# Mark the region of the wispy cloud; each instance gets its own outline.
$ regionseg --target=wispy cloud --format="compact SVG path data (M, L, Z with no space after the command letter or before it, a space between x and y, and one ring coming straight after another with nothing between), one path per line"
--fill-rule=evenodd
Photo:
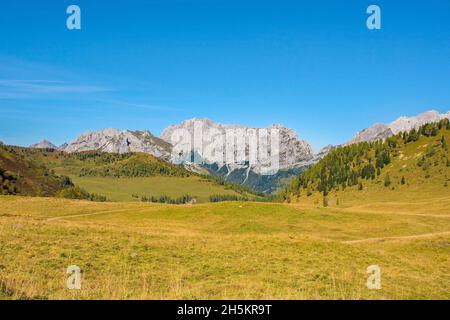
M111 99L96 99L94 100L105 104L127 107L157 111L180 111L182 110L178 109L172 107L156 105L148 104L136 103L119 100Z
M86 93L96 93L110 91L107 88L99 86L83 85L70 83L61 81L47 80L30 80L0 79L0 99L18 99L35 98L43 95L47 96L53 94L63 94Z
M54 106L60 109L62 100L65 110L77 108L81 110L88 107L97 109L106 108L123 108L135 110L145 110L165 112L178 112L182 110L171 107L136 101L136 95L131 95L124 89L112 88L108 85L104 86L104 77L80 75L72 70L58 66L38 63L19 59L12 57L5 57L0 54L0 108L5 108L5 102L18 102L22 107L35 106L42 106L41 102L45 100L45 107ZM132 92L136 92L134 86Z

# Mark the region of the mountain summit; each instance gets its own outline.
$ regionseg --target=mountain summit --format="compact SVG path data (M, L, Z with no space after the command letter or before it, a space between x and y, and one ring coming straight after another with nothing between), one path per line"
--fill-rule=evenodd
M281 125L273 125L266 128L253 128L237 125L220 124L207 119L198 119L194 118L169 127L163 131L161 138L176 148L179 141L187 141L192 146L188 157L193 154L201 163L195 161L194 165L188 160L181 164L188 168L194 167L198 171L199 167L206 170L211 174L222 178L226 181L242 184L262 192L272 192L278 188L283 180L299 173L306 166L310 165L314 156L311 146L304 140L299 139L298 135L291 129L286 128ZM226 137L231 130L235 135L236 149L231 153L227 149L231 146ZM223 154L218 157L202 152L212 148L223 149ZM201 128L202 135L199 145L192 143L196 134L196 128ZM269 160L272 166L274 158L277 163L277 169L267 168L265 160ZM272 144L272 132L278 132L278 143ZM262 161L259 155L266 153L261 151L262 145L267 153L267 158ZM259 154L257 159L251 157L252 149ZM250 144L253 134L257 135L260 140L253 140L252 143L258 146ZM239 138L241 143L240 150L236 150ZM264 132L268 134L267 140L263 138ZM247 160L238 161L239 157Z
M191 151L203 156L203 161L210 164L216 162L214 158L204 155L202 150L213 144L217 144L219 140L214 140L215 136L220 136L225 137L227 131L232 131L240 133L244 135L251 131L256 131L266 129L268 133L275 129L279 134L279 149L277 154L271 148L270 143L268 143L268 151L271 157L279 157L279 169L289 169L303 162L313 159L313 152L309 143L304 140L299 139L298 135L291 129L286 128L281 125L273 125L266 128L254 128L237 125L222 124L214 122L209 119L199 119L196 118L183 121L179 124L171 126L165 129L160 138L173 145L180 141L190 141L194 135L195 126L201 127L203 133L201 146L199 146L194 143ZM230 160L230 157L224 156L224 165L233 167L239 164L234 161ZM247 137L245 148L245 155L248 160L249 157L249 142ZM262 163L254 163L252 169L257 172ZM215 132L211 138L209 132ZM183 135L181 140L179 134ZM222 141L224 144L229 142ZM245 140L245 137L240 137Z
M41 149L57 149L57 146L47 140L44 139L39 142L39 143L31 145L30 144L30 148Z
M417 130L421 126L427 123L436 122L446 118L450 119L450 110L445 114L440 114L437 110L432 110L420 114L416 116L408 117L403 116L399 118L390 124L389 127L392 131L394 135L400 132L408 132L413 129L413 128Z
M408 132L413 129L419 129L419 127L427 123L436 122L446 118L450 119L450 111L444 114L440 114L437 110L432 110L420 114L416 116L407 117L405 116L400 117L391 123L386 125L384 124L376 124L369 128L361 131L354 137L343 145L348 145L361 142L370 142L378 140L383 140L393 135L395 135L401 132Z
M171 145L168 143L152 135L149 131L132 131L128 130L122 131L115 129L104 129L104 130L93 132L87 132L68 144L64 149L64 151L69 153L87 151L97 151L113 153L118 153L139 152L148 153L160 158L169 159L171 152Z

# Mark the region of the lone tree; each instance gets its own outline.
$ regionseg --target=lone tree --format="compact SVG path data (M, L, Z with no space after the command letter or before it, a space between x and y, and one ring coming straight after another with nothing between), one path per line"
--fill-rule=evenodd
M328 198L329 197L325 196L323 198L323 207L328 207Z
M441 144L443 149L448 150L448 145L445 137L443 135L441 139Z
M391 185L391 181L389 173L387 173L385 177L384 183L385 187L387 187Z

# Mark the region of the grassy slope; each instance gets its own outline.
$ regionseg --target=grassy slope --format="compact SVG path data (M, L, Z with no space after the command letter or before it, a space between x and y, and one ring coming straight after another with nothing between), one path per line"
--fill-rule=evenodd
M450 231L450 213L448 206L437 215L430 214L426 208L440 206L440 202L430 200L426 203L410 204L415 210L406 214L388 205L377 210L352 208L306 208L296 204L228 203L175 206L135 203L95 203L47 198L8 197L0 197L0 298L188 298L226 298L347 299L438 298L449 299L450 234L440 234ZM65 286L65 269L74 263L83 269L82 291L68 291ZM366 287L366 267L377 263L382 269L382 291L369 291ZM426 234L419 238L376 239L386 237L403 237ZM347 242L362 239L370 239L364 242Z
M381 175L372 180L361 180L363 184L363 190L358 190L358 186L332 191L328 197L330 206L336 206L339 198L339 205L345 207L359 205L373 206L377 202L386 202L403 203L402 206L412 202L416 202L422 200L446 198L450 193L450 168L446 164L446 158L450 159L450 149L446 151L440 147L440 141L443 134L450 143L450 130L443 130L438 136L432 137L422 137L417 141L401 146L399 155L392 158L392 162L381 170ZM322 206L322 194L316 192L310 197L306 196L306 192L303 188L300 198L293 197L291 201L300 202L310 205ZM424 167L419 167L417 163L426 153L428 148L434 147L437 152L432 157L428 158L430 165L428 169L424 170ZM390 177L393 183L388 187L384 187L384 180L387 173ZM436 201L434 205L442 208L441 202ZM403 176L405 179L405 185L400 184Z
M196 198L200 202L208 202L211 195L239 195L238 193L210 181L206 181L182 168L168 163L147 154L134 154L121 160L114 159L118 155L108 154L101 154L95 157L90 157L80 160L78 154L66 154L56 151L51 151L14 147L4 147L13 150L16 154L9 152L0 152L0 167L7 162L2 160L12 158L7 164L6 169L11 169L13 173L19 173L28 180L21 178L27 188L22 187L21 195L52 195L59 189L57 180L53 177L43 177L43 164L59 175L67 175L79 186L91 193L102 195L113 201L137 201L132 195L144 196L148 197L153 196L157 197L165 195L175 198L188 194ZM119 177L109 176L100 176L106 167L112 173L121 173L122 169L137 168L136 174L146 175L150 172L156 171L156 176ZM34 166L29 169L27 164L31 162ZM80 176L81 172L85 176ZM43 193L38 193L39 189Z
M224 194L237 195L237 193L231 190L226 190L221 186L203 180L196 176L188 177L147 177L125 178L101 177L79 177L71 174L71 178L77 186L78 185L90 192L105 195L109 200L116 201L130 201L139 200L132 197L132 195L145 196L149 197L152 196L158 197L165 195L175 198L188 194L197 198L198 202L209 202L209 195L220 194Z
M36 195L34 196L51 196L61 189L59 181L57 177L46 169L41 163L35 161L31 158L25 157L19 153L11 152L11 148L4 146L0 146L0 178L0 194L7 192L7 194Z
M164 195L174 198L180 197L187 194L196 198L198 202L208 202L211 195L229 195L242 196L237 192L226 187L204 179L178 166L166 162L147 154L133 154L130 158L115 162L106 166L100 163L98 158L88 159L84 161L80 161L73 157L68 157L61 161L56 161L52 165L56 172L67 175L78 185L90 192L105 195L109 200L118 201L129 201L138 200L132 196L134 195L150 197L159 197ZM83 174L83 172L103 172L105 167L112 172L120 174L124 168L140 167L144 169L148 166L164 170L162 174L158 173L154 176L121 177L95 175L93 176ZM251 198L254 196L246 194Z

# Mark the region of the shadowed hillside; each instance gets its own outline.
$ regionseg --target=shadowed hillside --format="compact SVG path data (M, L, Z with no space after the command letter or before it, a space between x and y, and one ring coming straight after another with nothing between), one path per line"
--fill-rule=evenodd
M54 196L61 188L61 181L59 177L54 174L54 172L45 167L42 163L35 161L23 153L17 148L9 147L0 145L0 194L26 195L41 196Z
M146 201L171 203L199 202L207 202L212 199L235 200L255 199L260 196L247 187L224 181L217 177L193 173L180 166L172 164L147 153L107 153L95 151L89 151L78 153L67 153L50 148L39 149L2 146L0 169L3 194L10 194L50 196L56 195L67 198L99 200L105 201L105 197L99 198L91 195L100 194L113 201Z

